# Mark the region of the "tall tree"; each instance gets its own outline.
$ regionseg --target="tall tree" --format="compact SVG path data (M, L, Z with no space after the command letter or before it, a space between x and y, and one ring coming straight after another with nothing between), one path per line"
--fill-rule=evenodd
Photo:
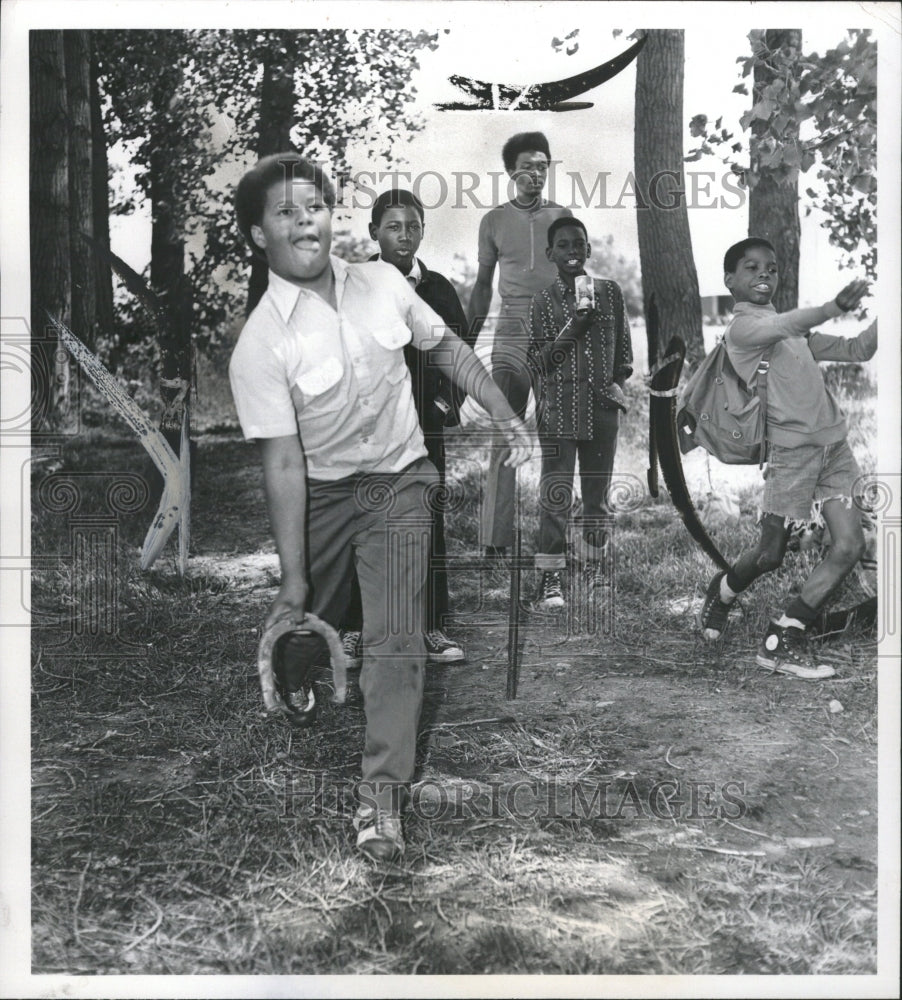
M55 335L49 333L45 310L68 324L71 320L70 237L69 227L68 120L63 31L34 30L29 35L30 128L30 248L32 341L34 350L32 367L33 395L43 406L34 409L35 423L64 411L68 401L69 370L66 351L57 345Z
M800 237L798 170L801 160L798 150L800 117L794 113L769 121L763 115L751 121L750 144L748 235L768 239L775 248L781 271L781 280L773 301L779 312L798 307L798 284ZM781 95L794 105L800 100L799 78L801 57L802 32L796 29L764 30L753 37L753 103L757 107L786 102ZM782 156L777 152L786 149Z
M684 36L682 30L650 30L646 44L637 59L635 99L635 140L634 153L637 194L637 217L644 306L647 322L652 311L656 311L659 342L656 354L660 357L670 336L679 335L685 342L689 361L697 361L704 356L701 307L688 221L683 170L683 98Z
M830 242L843 251L845 266L862 266L870 279L876 276L877 249L876 245L877 161L876 141L877 91L877 46L868 30L850 29L834 49L798 56L798 46L790 36L799 32L753 31L748 35L752 54L739 57L743 77L753 76L754 103L740 118L739 127L747 136L736 136L717 119L712 126L706 114L695 114L690 123L690 132L702 142L686 156L689 161L720 152L724 162L748 184L751 202L763 175L797 192L800 174L814 170L821 185L804 189L806 215L815 207L823 212ZM740 81L732 91L748 95L746 84ZM784 273L783 278L797 285L797 277ZM759 89L758 81L770 80Z
M96 271L94 257L82 234L93 237L94 212L93 197L91 101L91 49L90 32L86 30L68 30L63 33L68 114L69 242L71 281L71 327L86 345L93 348L95 337L96 313Z
M92 230L94 241L104 250L110 250L109 191L107 140L103 122L96 43L92 31L91 46L90 88L92 206ZM114 321L112 271L101 255L94 255L96 314L96 323L98 331L108 336L112 334Z
M202 348L220 341L245 302L248 256L235 226L232 206L233 178L247 167L258 149L287 140L291 148L327 163L336 178L347 171L347 147L352 136L368 167L375 163L395 164L397 143L422 125L408 110L416 91L409 85L421 47L435 47L436 35L403 30L329 31L100 31L102 90L109 101L106 124L110 137L128 143L139 187L133 196L118 197L113 211L129 211L150 194L148 124L152 103L149 91L157 77L177 66L182 74L175 114L171 114L155 141L168 151L168 169L175 172L178 215L187 253L185 270L192 283L196 343ZM293 89L294 99L289 110L287 100Z
M295 64L291 31L269 32L269 44L263 47L261 54L262 72L257 130L256 153L261 158L275 153L291 151L291 130L295 123L294 114L296 99L294 74ZM252 261L246 310L248 314L253 310L266 290L268 282L268 270L265 261L255 257Z

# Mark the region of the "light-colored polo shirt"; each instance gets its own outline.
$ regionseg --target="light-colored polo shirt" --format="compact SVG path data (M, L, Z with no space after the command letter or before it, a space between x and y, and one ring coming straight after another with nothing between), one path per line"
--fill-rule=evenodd
M398 472L426 453L413 401L409 372L402 349L408 342L424 351L440 341L446 328L441 318L418 296L396 268L347 263L333 256L331 262L336 281L337 312L317 294L301 289L270 271L268 289L244 326L230 360L229 375L239 421L246 439L274 438L300 433L310 479L335 480L360 472Z
M514 298L530 298L550 285L557 276L557 267L547 259L546 253L548 228L556 218L573 216L571 210L544 200L538 209L524 209L507 202L490 210L480 221L478 241L478 261L480 265L494 265L500 262L499 292L503 300Z

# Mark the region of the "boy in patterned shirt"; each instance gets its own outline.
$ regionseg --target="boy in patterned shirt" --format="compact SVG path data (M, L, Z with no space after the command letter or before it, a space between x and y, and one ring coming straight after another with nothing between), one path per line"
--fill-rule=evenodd
M546 255L559 271L553 284L532 298L529 314L530 341L528 350L542 455L539 542L534 564L542 573L538 604L547 610L564 606L561 572L566 566L566 524L571 504L575 462L579 459L584 529L577 550L591 590L602 583L602 557L610 539L605 526L609 518L608 498L621 411L627 411L622 385L632 372L632 353L629 327L621 289L613 280L592 279L595 306L585 309L576 299L576 278L585 274L584 266L591 253L585 225L576 218L559 218L548 229Z

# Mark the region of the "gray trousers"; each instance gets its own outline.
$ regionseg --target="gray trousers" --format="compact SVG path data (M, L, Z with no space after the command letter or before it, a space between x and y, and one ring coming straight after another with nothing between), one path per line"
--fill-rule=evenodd
M560 570L566 567L566 530L572 504L575 465L578 457L581 483L583 542L579 549L584 559L601 558L595 550L601 545L611 519L608 504L608 495L611 484L619 424L619 410L597 410L594 415L595 435L592 440L577 440L539 435L542 452L542 468L540 484L540 524L535 566L543 570Z
M439 480L433 465L424 457L399 473L360 474L333 482L308 480L308 550L311 611L337 628L347 607L354 567L360 586L363 615L363 661L360 682L367 721L361 771L367 801L375 800L384 809L398 802L399 791L413 776L417 729L422 700L425 648L423 639L426 573L432 521L426 496Z

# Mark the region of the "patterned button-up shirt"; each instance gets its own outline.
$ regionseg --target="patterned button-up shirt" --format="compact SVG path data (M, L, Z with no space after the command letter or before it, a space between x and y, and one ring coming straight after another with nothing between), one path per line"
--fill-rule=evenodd
M590 441L594 434L594 415L600 409L615 408L617 403L604 392L613 381L621 382L632 373L632 352L629 326L621 290L613 280L594 278L596 304L595 317L584 335L573 341L566 328L576 321L576 306L574 294L558 276L553 284L533 297L530 307L529 323L530 331L529 362L537 404L538 431L543 435ZM560 342L554 343L563 331Z

